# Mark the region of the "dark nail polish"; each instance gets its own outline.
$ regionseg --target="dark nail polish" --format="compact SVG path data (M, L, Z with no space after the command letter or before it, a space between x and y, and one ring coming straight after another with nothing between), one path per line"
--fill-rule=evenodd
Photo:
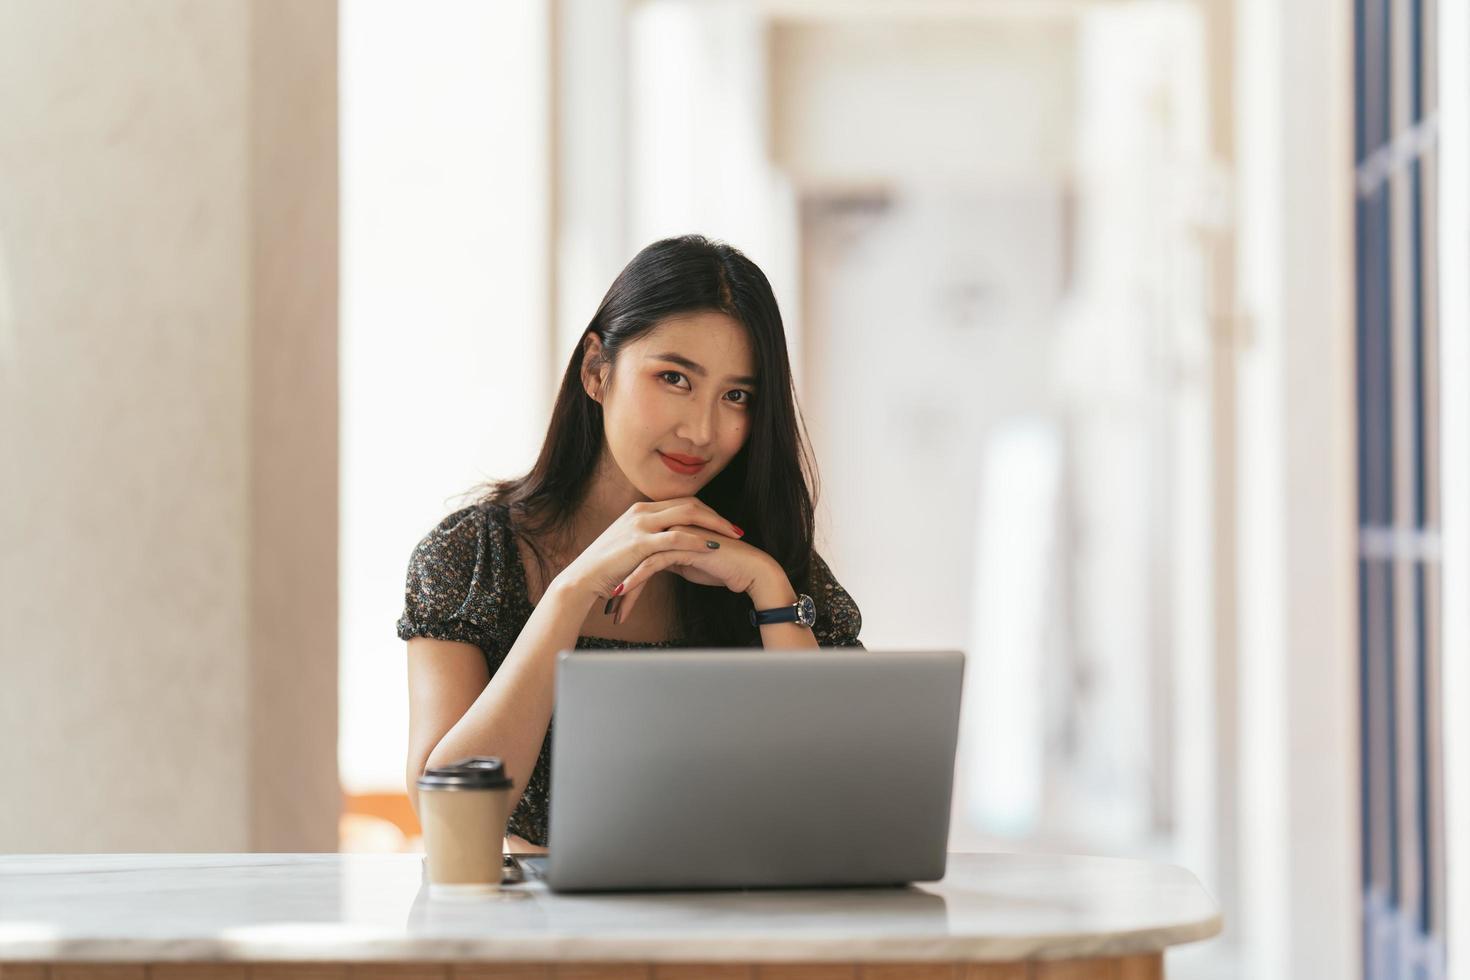
M717 549L721 546L717 541L711 540L707 540L706 543L707 548L712 549Z
M607 599L604 609L604 615L609 615L613 612L613 607L616 601L616 597Z

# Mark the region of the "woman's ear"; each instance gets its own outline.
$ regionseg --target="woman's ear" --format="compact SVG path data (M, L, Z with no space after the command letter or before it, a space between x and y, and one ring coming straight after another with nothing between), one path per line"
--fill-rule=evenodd
M603 362L601 339L594 333L588 332L583 339L583 355L581 375L584 390L594 401L601 402L608 367Z

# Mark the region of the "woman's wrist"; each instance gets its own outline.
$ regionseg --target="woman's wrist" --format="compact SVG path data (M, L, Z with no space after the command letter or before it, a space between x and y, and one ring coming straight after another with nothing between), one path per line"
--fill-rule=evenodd
M542 601L549 600L569 613L584 618L587 613L600 598L596 590L587 584L563 573L554 578L547 588ZM582 619L578 618L579 627Z
M751 600L755 609L760 610L793 605L797 600L797 595L783 568L773 560L767 570L755 579L746 594Z

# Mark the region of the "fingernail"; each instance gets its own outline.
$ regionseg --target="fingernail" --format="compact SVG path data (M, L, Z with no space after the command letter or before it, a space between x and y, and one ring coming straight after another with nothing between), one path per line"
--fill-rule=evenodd
M744 531L732 523L731 526L734 530L738 538L739 537L743 537Z
M625 583L620 583L613 591L611 594L613 596L618 596L622 594L625 588Z
M711 540L707 540L706 543L707 548L712 549L717 549L721 546L717 541Z
M612 613L613 607L615 602L615 598L609 598L606 603L604 609L604 614L608 615Z

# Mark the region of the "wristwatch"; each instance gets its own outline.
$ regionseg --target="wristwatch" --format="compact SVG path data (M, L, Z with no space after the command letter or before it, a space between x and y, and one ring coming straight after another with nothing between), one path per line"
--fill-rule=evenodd
M815 604L809 596L801 593L794 604L764 610L750 610L750 620L752 625L757 626L776 623L791 622L810 628L815 623L816 615Z

